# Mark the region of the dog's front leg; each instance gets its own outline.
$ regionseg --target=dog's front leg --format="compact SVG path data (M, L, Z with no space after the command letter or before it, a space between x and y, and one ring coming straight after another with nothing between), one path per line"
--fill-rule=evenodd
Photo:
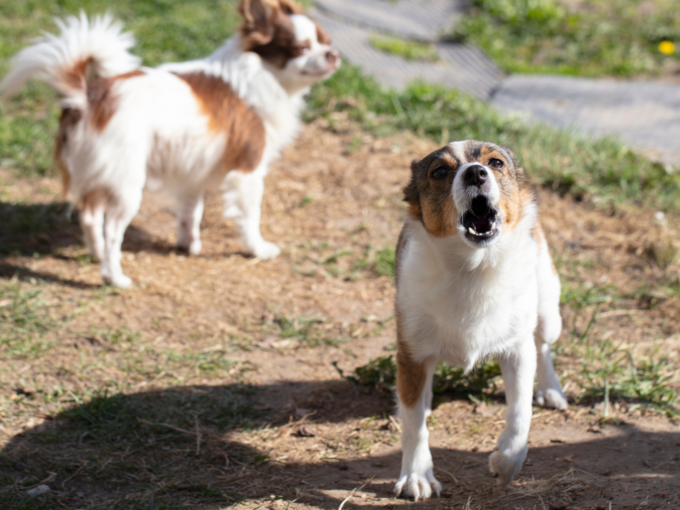
M529 337L512 350L499 357L500 364L506 389L506 400L508 408L506 414L506 424L497 442L497 449L489 458L491 472L497 476L499 485L504 485L510 482L519 471L526 457L528 436L532 414L533 383L536 370L536 349L533 338Z
M264 240L260 231L261 206L264 190L263 171L257 168L254 172L248 173L233 171L228 174L225 182L227 190L224 194L225 208L224 217L233 218L236 222L244 245L247 251L257 257L264 260L274 258L280 254L280 248L275 244Z
M404 344L400 343L397 359L397 369L399 404L399 414L402 425L402 464L400 477L394 489L395 495L399 495L404 492L415 500L430 498L433 490L439 495L442 487L433 474L433 464L428 441L429 435L426 424L426 420L431 402L431 389L433 373L436 363L434 359L421 363L415 362Z

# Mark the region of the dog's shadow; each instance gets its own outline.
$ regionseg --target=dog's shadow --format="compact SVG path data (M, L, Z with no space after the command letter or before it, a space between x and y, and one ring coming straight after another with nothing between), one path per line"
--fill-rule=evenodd
M408 506L408 501L393 498L391 492L400 470L399 433L394 429L389 440L393 446L350 456L344 452L344 441L355 441L358 436L342 424L357 418L374 418L360 421L378 428L378 421L392 423L385 418L394 409L391 396L363 391L343 380L284 382L263 386L232 384L221 386L187 386L129 394L102 394L49 418L45 423L14 436L0 454L0 508L14 508L27 503L28 491L42 483L52 489L32 502L48 508L166 508L183 505L194 508L221 508L239 501L265 500L275 508L287 508L292 502L318 508L337 508L348 495L356 494L348 505L359 506L369 498L381 506ZM667 459L680 445L680 433L656 433L629 426L620 427L620 433L582 443L532 447L518 482L507 488L497 488L488 470L487 453L455 448L434 448L435 473L444 487L443 497L423 504L428 508L505 508L508 500L514 501L512 508L603 508L613 499L611 481L622 479L625 486L636 479L648 484L649 477L663 479L666 496L680 485L678 472ZM642 442L647 446L643 461L626 449ZM646 493L631 489L628 500L644 500ZM382 431L382 441L391 434ZM614 454L621 462L610 461ZM34 394L23 398L43 398Z
M69 202L59 201L37 204L12 203L0 201L0 278L38 279L78 288L99 287L87 283L64 279L45 271L36 271L8 260L13 256L27 256L38 257L44 255L63 260L75 260L79 257L68 254L68 247L83 247L81 228L79 224L78 213ZM176 250L175 246L166 242L131 224L125 232L123 250L135 253L144 252L152 252L166 255Z

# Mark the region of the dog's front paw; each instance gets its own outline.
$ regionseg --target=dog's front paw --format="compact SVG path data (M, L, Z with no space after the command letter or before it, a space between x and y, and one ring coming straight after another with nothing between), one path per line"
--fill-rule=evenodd
M422 474L412 473L402 475L396 484L394 490L395 496L399 496L403 492L408 496L413 498L416 501L427 499L431 496L433 491L439 496L441 492L441 485L434 476L431 469Z
M568 406L568 402L566 397L563 393L560 388L549 388L537 388L534 399L536 403L541 406L562 410L566 409Z
M275 244L267 241L263 241L263 242L259 244L252 250L252 254L256 257L263 260L273 259L279 255L281 251L279 247Z
M102 274L104 282L113 286L120 288L129 288L133 283L132 279L122 274L113 277L109 275Z
M489 462L490 470L498 479L498 485L507 485L515 476L519 472L526 457L528 449L526 445L520 451L516 452L499 450L494 452L490 455Z

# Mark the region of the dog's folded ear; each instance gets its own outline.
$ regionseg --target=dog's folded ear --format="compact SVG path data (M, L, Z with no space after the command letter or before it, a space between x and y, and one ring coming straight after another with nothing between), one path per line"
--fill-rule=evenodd
M273 21L274 17L278 14L276 2L272 2L265 0L241 0L238 10L243 19L243 24L241 28L244 37L248 38L252 45L256 46L268 44L273 39L275 27Z
M303 12L302 7L292 0L279 0L280 7L283 12L289 15L296 14L302 14Z

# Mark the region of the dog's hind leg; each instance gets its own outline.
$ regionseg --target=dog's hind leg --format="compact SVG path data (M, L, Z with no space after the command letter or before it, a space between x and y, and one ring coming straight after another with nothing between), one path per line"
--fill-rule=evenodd
M104 255L105 244L104 235L104 212L106 208L108 199L105 190L98 189L90 192L85 195L82 201L82 207L79 216L80 223L83 234L83 240L90 253L91 257L97 262L102 262Z
M433 491L439 496L442 486L433 475L433 462L429 446L429 433L427 429L426 419L431 405L432 383L436 360L419 363L414 360L404 342L399 342L397 358L397 382L399 401L399 414L402 425L402 465L399 479L393 490L397 496L403 492L416 500L429 498Z
M197 255L201 254L202 244L200 237L200 225L204 208L204 198L202 194L184 200L182 204L178 207L177 214L178 226L177 247L186 250L192 255Z
M263 170L259 168L252 172L246 173L238 171L232 171L227 174L224 185L225 192L223 196L225 203L224 217L235 219L246 251L263 260L274 258L280 254L278 246L263 239L260 230L261 206L264 189Z
M133 281L123 274L121 263L121 247L126 229L138 211L142 197L142 188L127 188L117 190L117 196L111 198L106 211L104 228L105 238L105 253L102 264L101 273L104 281L118 287L129 287Z
M556 341L561 332L562 324L559 307L560 295L560 280L551 259L545 239L541 236L537 241L539 242L539 251L537 271L538 289L538 322L534 337L537 351L537 385L535 393L535 400L537 404L558 409L565 409L568 404L554 370L550 345Z

